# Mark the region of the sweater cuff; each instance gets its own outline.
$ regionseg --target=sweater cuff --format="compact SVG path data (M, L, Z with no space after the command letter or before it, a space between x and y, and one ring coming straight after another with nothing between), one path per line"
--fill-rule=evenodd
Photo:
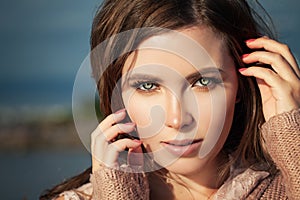
M294 154L299 152L300 132L300 109L290 111L271 117L261 128L261 133L265 141L266 148L273 159L277 165L280 163L277 163L278 159L292 159ZM290 155L288 158L285 156Z
M261 130L265 133L276 132L280 133L290 131L299 130L300 124L300 109L295 109L288 112L286 112L276 115L272 117L266 122L263 124Z
M92 174L90 180L93 186L93 199L98 199L117 200L121 199L136 200L145 200L149 199L149 186L147 177L145 173L135 173L134 170L129 167L122 167L122 169L114 169L106 167L103 167L98 170Z
M265 145L268 152L279 169L283 177L284 181L285 188L291 199L300 199L300 188L299 184L300 180L300 159L299 161L300 153L300 109L290 111L272 117L263 125L261 129L261 133L265 141Z

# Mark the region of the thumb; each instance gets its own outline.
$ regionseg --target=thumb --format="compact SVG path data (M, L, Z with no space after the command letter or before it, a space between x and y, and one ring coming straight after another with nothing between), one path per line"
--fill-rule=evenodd
M143 167L144 163L144 160L143 153L141 145L137 146L139 147L134 148L130 148L128 152L128 156L127 161L128 165L132 167Z

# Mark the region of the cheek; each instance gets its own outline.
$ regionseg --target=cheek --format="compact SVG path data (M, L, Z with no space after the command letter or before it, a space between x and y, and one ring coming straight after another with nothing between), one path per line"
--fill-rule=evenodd
M193 115L195 115L198 127L202 133L206 133L210 125L212 114L212 108L213 106L210 99L209 95L204 95L206 96L201 95L197 97L198 104L197 113ZM206 135L201 135L204 136Z
M150 109L144 101L137 99L139 98L132 98L130 99L126 108L128 114L131 120L137 124L137 126L142 127L148 126L151 122L150 113Z
M232 84L227 87L214 91L209 95L204 102L202 100L199 105L199 109L200 113L198 125L199 129L204 132L204 141L202 145L200 150L199 155L202 158L206 156L210 153L215 153L219 151L222 147L229 133L232 122L234 112L236 92L236 88L234 84Z
M156 135L160 132L163 127L165 120L165 113L163 105L163 103L159 98L145 97L141 95L137 94L134 94L128 99L126 104L125 105L128 114L131 120L136 123L137 130L140 138L142 139L146 139L152 137Z
M139 97L136 92L130 89L123 91L122 96L126 111L130 118L133 123L134 121L137 125L142 126L146 126L151 121L148 112L149 114L148 108L143 98L139 98Z

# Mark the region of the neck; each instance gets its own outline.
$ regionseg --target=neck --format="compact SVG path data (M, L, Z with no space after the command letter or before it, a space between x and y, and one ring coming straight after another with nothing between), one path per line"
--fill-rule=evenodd
M172 187L172 192L176 198L177 199L199 199L201 196L201 199L208 199L216 192L218 188L212 181L208 182L203 181L203 180L200 175L198 176L192 176L194 177L183 175L173 174L169 174L167 179L167 183ZM210 180L216 180L217 177L213 176Z
M201 199L211 199L213 195L217 191L221 184L224 180L220 180L219 173L220 175L219 166L227 161L217 159L214 161L210 162L202 169L198 171L192 173L186 174L179 174L168 171L166 169L160 170L160 172L153 174L150 179L151 194L152 192L151 199L164 199L168 200L175 199L199 199L201 196Z

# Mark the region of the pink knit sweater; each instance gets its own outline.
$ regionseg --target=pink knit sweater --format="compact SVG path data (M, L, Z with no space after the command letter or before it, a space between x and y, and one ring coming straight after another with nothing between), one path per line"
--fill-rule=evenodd
M213 199L296 199L300 199L300 109L280 114L273 117L263 125L261 130L267 146L267 149L280 172L273 176L267 171L261 170L255 171L250 168L243 170L237 169L233 169L230 177L219 189ZM64 195L66 200L91 199L105 199L117 200L121 199L132 200L150 200L150 195L149 184L146 174L126 172L104 168L91 175L91 182L73 191L66 191L60 195Z

